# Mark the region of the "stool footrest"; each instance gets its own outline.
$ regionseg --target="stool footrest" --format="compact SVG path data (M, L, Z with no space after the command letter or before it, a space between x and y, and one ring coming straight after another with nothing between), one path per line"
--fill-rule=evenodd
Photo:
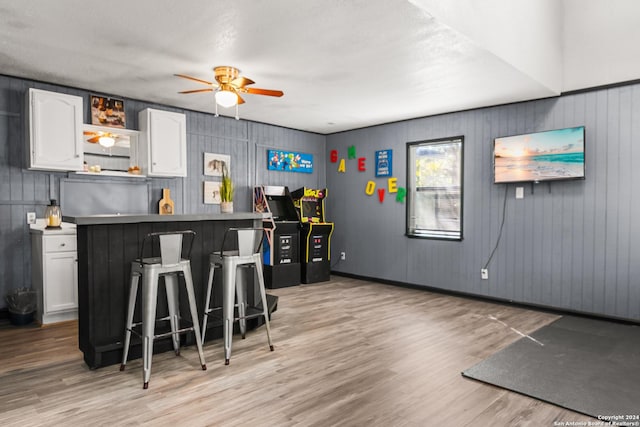
M245 316L241 317L235 317L234 320L246 320L256 318L264 315L263 310L256 307L251 306L247 306L245 310Z
M205 309L204 314L209 315L211 313L215 312L222 311L222 307L213 307L215 308L211 308Z
M218 307L210 309L210 310L204 313L208 315L207 326L219 326L223 325L223 317L221 312L222 308ZM239 316L236 310L233 320L234 322L240 320L248 320L263 316L263 310L258 307L248 306L244 309L246 310L244 318Z
M177 322L183 322L190 326L183 327L174 332L169 331L165 333L154 335L154 339L192 331L194 331L193 325L191 321L179 317ZM128 330L139 337L143 337L142 331L139 331L133 328L138 328L142 326L142 322L138 322L132 324L131 328L125 328L125 330ZM170 321L170 316L165 317L156 319L155 323L165 322Z
M187 332L194 331L194 328L192 327L188 327L186 328L180 329L174 332L170 332L154 335L154 339L161 338L174 335L174 334L178 334Z
M222 311L223 307L215 307L211 308L205 309L204 314L208 315L213 312ZM238 304L234 304L234 308L238 308Z

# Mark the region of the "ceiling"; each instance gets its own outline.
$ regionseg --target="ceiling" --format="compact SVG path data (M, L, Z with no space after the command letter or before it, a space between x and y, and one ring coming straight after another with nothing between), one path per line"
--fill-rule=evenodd
M94 2L83 0L0 0L0 74L20 77L85 89L101 94L137 99L203 112L215 112L212 93L182 95L177 92L205 86L173 76L178 72L213 82L213 66L232 65L256 82L255 87L284 90L283 98L247 95L239 110L240 118L325 134L423 116L520 101L557 96L562 92L638 79L640 75L639 25L640 5L636 0L391 0L240 0L230 1L192 0L153 0ZM235 116L235 109L220 109L220 115Z

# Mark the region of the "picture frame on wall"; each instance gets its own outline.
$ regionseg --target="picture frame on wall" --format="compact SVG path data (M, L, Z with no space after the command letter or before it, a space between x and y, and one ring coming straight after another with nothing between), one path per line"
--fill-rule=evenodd
M313 173L313 154L287 151L273 149L275 150L267 150L267 169L271 171L292 172L309 173Z
M230 175L230 155L212 153L208 153L204 152L204 176L213 176L222 177L224 169L228 175Z
M125 128L126 124L126 118L124 104L124 100L94 95L91 95L91 124L96 125L118 128Z
M220 189L220 182L214 181L204 181L203 189L204 199L204 204L221 204Z
M385 150L379 150L375 152L375 177L388 177L392 176L392 149L387 149Z

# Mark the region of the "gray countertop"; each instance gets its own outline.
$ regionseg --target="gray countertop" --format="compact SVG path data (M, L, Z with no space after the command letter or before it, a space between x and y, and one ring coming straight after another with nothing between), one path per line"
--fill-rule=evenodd
M60 229L46 229L46 219L42 218L37 219L35 224L30 224L30 233L34 234L53 235L76 235L76 225L66 222L62 222Z
M158 222L182 222L205 221L251 220L252 219L261 219L268 218L270 214L247 212L237 212L239 213L219 214L221 213L207 214L162 215L156 214L145 215L135 214L108 215L72 216L63 216L63 221L80 225L124 224L131 223Z

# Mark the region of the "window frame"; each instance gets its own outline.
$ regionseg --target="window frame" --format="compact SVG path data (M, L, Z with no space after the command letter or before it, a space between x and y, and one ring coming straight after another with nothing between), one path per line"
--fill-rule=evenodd
M406 143L406 175L407 197L405 222L405 236L411 238L451 241L463 241L464 195L464 135L426 140L410 142ZM442 145L448 143L460 144L459 183L459 234L452 236L436 233L432 234L424 233L416 234L415 230L410 229L411 219L411 212L415 210L415 194L419 191L415 188L415 164L410 164L412 157L411 150L418 146L437 145ZM448 230L442 230L443 234Z

